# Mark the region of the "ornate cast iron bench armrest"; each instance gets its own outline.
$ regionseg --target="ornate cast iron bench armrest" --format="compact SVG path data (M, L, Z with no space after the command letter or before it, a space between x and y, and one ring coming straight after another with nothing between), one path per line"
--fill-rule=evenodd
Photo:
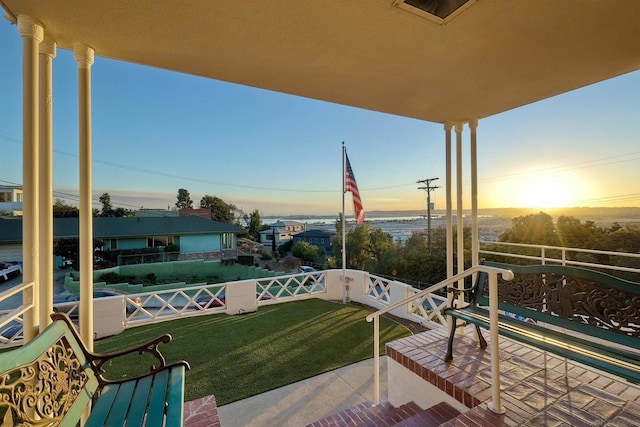
M464 295L470 294L469 301L472 301L476 288L475 284L474 286L468 288L464 288L460 289L455 287L447 287L446 292L452 294L452 306L444 308L443 312L447 312L448 310L463 309L469 306L473 302L470 302L466 305L460 307L456 307L457 301L458 303L458 298L461 294Z
M187 361L180 361L167 365L164 357L158 348L159 344L171 342L172 338L170 334L165 334L147 342L131 348L109 353L95 353L89 351L82 345L83 350L87 359L91 364L99 381L101 388L110 383L118 382L104 377L104 368L105 364L120 357L124 357L136 353L140 355L150 354L159 364L151 364L148 373L127 377L127 380L139 379L156 372L169 366L183 365L186 370L191 369ZM79 343L82 341L75 331L75 327L66 314L62 313L53 313L50 317L54 320L61 320L68 324L69 328L76 337Z
M189 365L184 361L168 364L158 350L158 344L170 341L170 337L163 336L129 350L100 355L88 351L80 339L74 325L65 314L55 314L53 323L32 340L22 346L3 353L0 359L0 419L4 425L46 425L77 426L87 408L92 407L91 413L84 426L127 425L144 425L183 426L184 377ZM149 353L158 366L153 363L150 373L117 381L105 380L102 376L102 368L105 363L116 358L137 353Z

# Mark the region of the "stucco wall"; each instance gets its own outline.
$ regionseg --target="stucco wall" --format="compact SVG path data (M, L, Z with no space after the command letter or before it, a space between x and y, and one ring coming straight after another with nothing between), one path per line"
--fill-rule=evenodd
M184 254L195 252L207 252L220 251L221 247L221 235L210 235L186 236L181 236L180 241L180 252Z

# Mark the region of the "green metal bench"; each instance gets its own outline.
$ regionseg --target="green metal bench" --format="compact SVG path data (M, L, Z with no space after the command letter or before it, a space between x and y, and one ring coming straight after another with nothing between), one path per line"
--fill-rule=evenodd
M511 270L515 277L512 281L498 280L499 333L522 342L622 377L636 383L640 383L640 283L629 282L606 274L582 268L554 265L532 265L526 266L487 262L483 265ZM489 286L487 273L480 273L473 287L464 290L469 302L465 306L448 308L444 311L453 318L445 361L452 361L453 340L458 323L457 319L476 326L480 347L486 349L486 344L479 327L489 329ZM451 291L457 297L460 291L451 287Z
M86 349L69 318L64 314L55 312L52 316L54 322L34 339L22 347L0 354L0 419L3 425L48 425L77 426L86 409L92 404L91 413L84 426L182 426L183 420L184 378L189 365L185 360L168 365L158 349L159 343L169 343L171 336L165 335L132 349L106 354L95 354ZM116 381L104 378L103 367L113 359L136 353L150 355L153 362L149 373Z

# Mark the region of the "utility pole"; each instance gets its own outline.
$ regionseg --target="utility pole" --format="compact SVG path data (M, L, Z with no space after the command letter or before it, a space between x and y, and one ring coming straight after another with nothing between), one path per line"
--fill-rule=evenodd
M440 179L436 177L437 178L433 178L421 180L416 181L419 184L425 184L425 186L418 187L419 190L425 190L427 195L427 224L428 232L427 236L428 242L428 250L431 251L431 200L430 195L432 190L439 188L438 186L431 186L431 182Z

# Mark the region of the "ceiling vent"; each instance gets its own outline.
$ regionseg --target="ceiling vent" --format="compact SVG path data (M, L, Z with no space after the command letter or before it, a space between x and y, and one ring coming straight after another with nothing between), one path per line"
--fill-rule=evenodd
M476 0L394 0L393 4L402 9L425 18L431 21L442 25L446 24L476 2Z

